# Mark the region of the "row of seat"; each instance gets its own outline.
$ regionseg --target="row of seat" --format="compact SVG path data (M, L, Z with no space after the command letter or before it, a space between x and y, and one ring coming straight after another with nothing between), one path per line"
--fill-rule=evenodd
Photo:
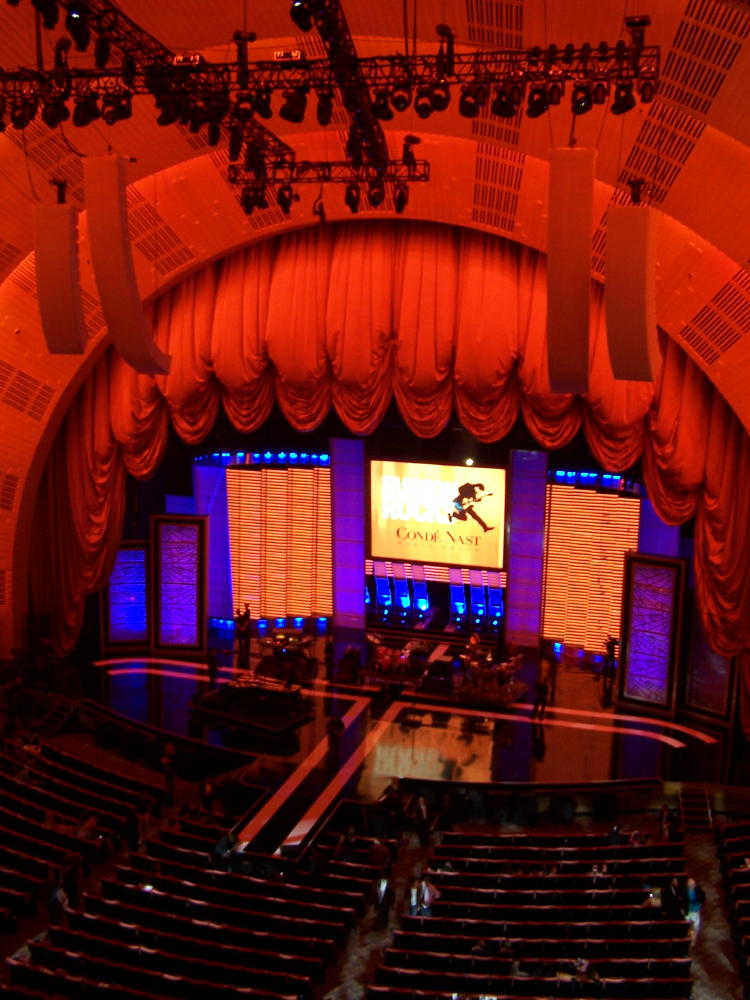
M410 991L435 991L451 993L517 997L536 996L565 996L614 998L633 997L664 998L689 998L692 990L691 977L650 979L635 981L619 978L610 979L602 977L595 981L582 980L571 975L527 975L475 974L406 969L379 965L376 971L376 984L395 987Z
M439 892L427 914L406 916L376 971L376 986L413 995L434 992L499 996L689 997L691 986L688 924L663 913L654 886L684 871L684 857L678 844L638 845L613 845L603 836L570 836L567 843L555 843L551 837L486 836L478 842L467 835L448 834L434 851L429 865ZM534 873L507 874L527 856ZM607 864L607 876L592 872L592 860ZM477 865L496 865L495 872L477 871ZM621 868L616 876L609 871L610 862ZM562 874L557 866L569 862L572 866Z
M645 885L665 885L675 876L685 878L685 862L676 860L667 868L658 864L647 870L621 866L617 872L575 872L550 870L525 874L512 874L438 869L428 869L431 879L442 887L454 885L482 890L542 890L551 888L570 889L636 888Z
M669 957L684 958L689 954L690 938L685 927L683 936L633 938L629 937L585 937L555 936L554 924L549 926L546 936L534 938L525 936L485 938L484 953L489 955L500 954L504 951L510 950L514 956L525 957L554 956L572 958L583 956L591 958L606 957ZM395 930L392 943L394 948L416 952L434 950L436 943L435 934L413 931ZM478 939L472 935L442 933L439 938L441 947L447 948L451 955L465 955L474 953Z
M508 864L527 860L535 864L561 863L568 860L591 865L595 863L610 863L641 858L651 859L680 858L684 857L684 842L679 840L647 844L601 844L584 847L545 845L525 845L517 842L506 845L492 843L461 846L446 841L434 848L434 859L458 857L465 859L488 860L500 860Z

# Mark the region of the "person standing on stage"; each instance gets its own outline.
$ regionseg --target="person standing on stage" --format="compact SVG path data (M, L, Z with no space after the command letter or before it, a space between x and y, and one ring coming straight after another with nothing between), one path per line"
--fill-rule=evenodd
M541 676L537 681L535 687L535 700L533 706L531 717L533 719L537 717L541 720L543 720L548 700L549 692L549 684L545 677Z

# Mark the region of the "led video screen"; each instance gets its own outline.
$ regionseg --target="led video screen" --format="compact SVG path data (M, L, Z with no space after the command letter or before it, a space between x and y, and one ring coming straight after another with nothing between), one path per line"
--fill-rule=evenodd
M370 464L370 520L372 557L410 562L494 569L503 568L506 473L503 469L372 460Z

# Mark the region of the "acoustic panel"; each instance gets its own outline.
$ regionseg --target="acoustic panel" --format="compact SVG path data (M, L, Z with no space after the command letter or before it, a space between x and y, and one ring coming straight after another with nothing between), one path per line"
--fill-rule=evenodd
M584 394L588 388L591 258L593 223L593 203L596 149L574 147L553 149L550 153L548 220L548 266L547 333L549 382L553 392Z
M607 216L607 245L605 303L608 345L614 379L651 382L656 378L660 363L656 318L655 294L656 244L655 236L656 216L648 206L634 205L620 206L614 205L609 208Z
M44 336L50 354L83 354L87 336L79 283L78 240L78 212L71 204L49 204L36 204L34 212L34 232L36 288Z
M136 371L147 374L164 374L169 371L170 358L159 350L148 329L136 281L127 223L125 159L117 156L86 157L84 161L87 214L91 258L103 311L112 341L123 357Z

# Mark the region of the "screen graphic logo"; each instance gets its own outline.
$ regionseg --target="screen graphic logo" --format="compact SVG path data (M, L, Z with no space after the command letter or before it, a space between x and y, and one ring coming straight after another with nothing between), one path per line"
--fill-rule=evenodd
M502 569L503 553L505 494L505 470L472 468L472 480L467 480L466 466L445 466L398 462L371 461L371 548L373 557L408 561L494 569Z

